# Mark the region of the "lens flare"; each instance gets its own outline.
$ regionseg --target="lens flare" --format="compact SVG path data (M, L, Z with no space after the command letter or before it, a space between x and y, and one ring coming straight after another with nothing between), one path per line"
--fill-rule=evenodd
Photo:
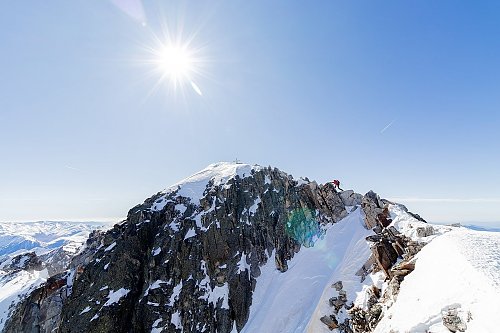
M312 247L316 242L319 239L324 235L325 231L321 229L315 215L315 211L306 208L304 209L295 209L289 213L287 221L285 225L285 230L288 235L299 243L307 247Z

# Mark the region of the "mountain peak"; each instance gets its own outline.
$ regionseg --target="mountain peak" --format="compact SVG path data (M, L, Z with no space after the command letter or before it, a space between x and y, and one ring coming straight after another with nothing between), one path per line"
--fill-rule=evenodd
M179 190L179 195L192 198L193 201L198 200L202 197L207 185L211 182L216 186L225 184L229 180L238 176L241 178L247 177L251 175L255 172L263 169L263 167L256 165L252 165L239 162L218 162L209 165L204 169L167 188L163 193L171 193L172 191Z

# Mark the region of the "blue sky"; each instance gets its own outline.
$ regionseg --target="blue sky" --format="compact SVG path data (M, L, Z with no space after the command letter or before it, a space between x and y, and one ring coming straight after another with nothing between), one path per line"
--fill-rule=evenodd
M276 166L287 172L324 182L338 177L345 187L364 193L372 188L386 198L396 198L429 220L439 222L500 222L500 179L498 172L500 145L500 3L492 1L472 2L440 1L320 1L312 3L283 1L125 1L79 0L4 4L0 16L0 222L49 219L118 219L124 217L129 208L167 186L216 161L238 159L248 163ZM202 91L202 97L189 87L173 92L165 84L154 89L160 75L147 62L155 35L160 37L166 26L172 35L192 38L191 47L201 49L203 75L193 78ZM138 9L126 11L126 3L141 3L144 15Z

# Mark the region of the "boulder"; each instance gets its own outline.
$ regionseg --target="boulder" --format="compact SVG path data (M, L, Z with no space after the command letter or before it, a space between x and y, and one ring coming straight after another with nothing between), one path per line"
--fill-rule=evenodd
M333 316L324 316L320 318L320 321L324 323L330 330L334 330L334 329L338 328L338 323L335 317Z
M372 191L370 191L363 196L361 206L365 215L365 225L367 229L373 229L377 227L387 227L392 221L387 207L376 193Z
M381 270L385 273L387 278L391 277L390 276L389 270L392 266L397 261L398 255L391 244L387 240L383 240L380 242L375 244L371 249L376 262L380 270Z
M345 206L352 206L361 205L363 197L360 193L356 193L352 190L347 190L345 191L340 191L339 195L342 201Z
M416 231L418 237L427 237L433 235L434 235L435 232L433 227L431 226L427 226L423 227L417 227Z
M467 330L467 326L465 322L461 317L459 314L459 306L457 307L453 307L446 309L446 308L442 310L442 315L443 325L448 328L449 332L464 332Z
M343 289L343 285L342 281L339 281L335 282L333 285L332 283L332 288L335 288L337 292L338 291L339 291Z

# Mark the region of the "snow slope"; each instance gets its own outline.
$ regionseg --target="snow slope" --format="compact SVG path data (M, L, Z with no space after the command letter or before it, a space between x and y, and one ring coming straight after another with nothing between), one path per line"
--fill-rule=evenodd
M361 210L357 209L348 216L336 224L329 225L324 238L316 242L313 247L308 248L302 247L289 263L289 268L284 274L277 270L272 256L265 266L261 268L262 274L258 277L251 307L249 319L241 333L249 333L257 332L264 333L280 333L305 332L307 325L321 298L324 289L336 276L353 276L369 255L369 247L364 238L372 232L364 228ZM351 292L355 292L356 288L352 287Z
M464 228L456 228L436 238L423 248L417 256L416 268L403 282L396 302L388 311L377 327L375 332L382 333L393 331L398 332L422 333L427 332L439 333L450 332L442 323L442 314L451 308L456 308L460 316L466 323L468 333L494 333L500 331L500 233L475 231Z

